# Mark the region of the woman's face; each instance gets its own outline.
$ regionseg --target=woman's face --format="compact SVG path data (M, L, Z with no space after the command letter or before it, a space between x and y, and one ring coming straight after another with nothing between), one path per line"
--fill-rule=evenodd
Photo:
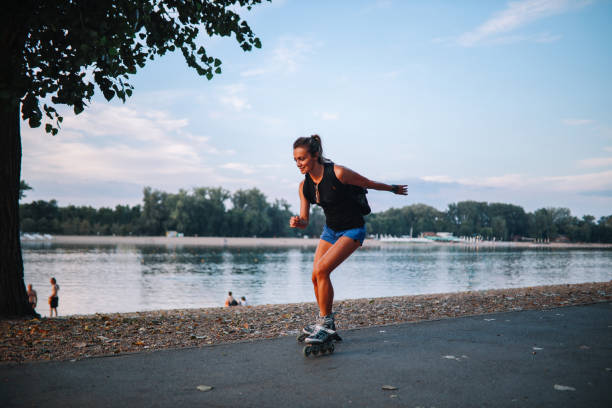
M298 168L303 175L310 172L317 162L317 158L312 156L305 147L298 147L294 149L294 159Z

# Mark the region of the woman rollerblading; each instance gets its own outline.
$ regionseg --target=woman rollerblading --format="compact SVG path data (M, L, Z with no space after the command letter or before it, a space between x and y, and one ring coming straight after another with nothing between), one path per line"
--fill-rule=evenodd
M307 345L304 348L304 355L333 352L334 348L334 340L339 340L332 311L334 293L330 278L330 273L363 244L366 233L363 215L368 214L370 210L365 197L366 189L388 191L401 195L407 195L407 185L390 185L370 180L347 168L324 158L321 141L318 135L298 138L293 145L294 161L305 179L299 185L300 215L291 217L289 227L305 229L308 225L310 205L315 204L323 207L326 223L315 253L312 275L313 288L319 309L320 324L311 325L304 328L303 335L298 336L298 341L304 340Z

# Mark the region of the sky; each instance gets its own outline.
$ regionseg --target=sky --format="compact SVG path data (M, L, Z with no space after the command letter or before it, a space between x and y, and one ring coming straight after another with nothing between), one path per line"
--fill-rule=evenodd
M531 211L545 207L567 207L578 217L588 214L598 217L612 214L612 6L611 0L428 1L311 1L283 0L239 12L262 41L263 48L244 53L232 38L200 38L208 53L223 60L223 73L208 81L186 66L181 53L160 57L133 75L134 95L125 102L104 100L100 92L80 116L66 110L60 134L51 136L22 122L23 163L21 176L33 189L22 202L57 199L59 205L90 205L94 207L141 204L144 186L173 193L198 187L222 187L228 190L259 188L271 202L283 198L298 212L298 186L302 178L293 160L292 144L296 138L317 133L322 137L325 156L375 181L409 185L407 198L373 190L368 196L373 212L422 202L444 211L450 203L467 200L512 203Z

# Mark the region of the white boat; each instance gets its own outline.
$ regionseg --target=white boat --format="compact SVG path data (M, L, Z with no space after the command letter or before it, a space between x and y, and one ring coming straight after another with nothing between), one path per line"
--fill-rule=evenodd
M391 236L382 236L382 237L378 239L383 242L395 242L408 243L429 244L433 243L433 241L429 239L425 238L414 238L406 236L397 237Z

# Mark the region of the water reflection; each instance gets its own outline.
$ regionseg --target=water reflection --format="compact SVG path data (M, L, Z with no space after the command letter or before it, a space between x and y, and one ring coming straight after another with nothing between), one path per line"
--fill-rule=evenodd
M54 275L60 285L60 314L81 314L101 312L122 312L142 310L220 306L230 289L238 297L245 296L251 304L282 303L313 301L311 277L314 248L222 248L190 247L38 244L24 246L25 281L33 284L39 295L39 311L48 316L47 306L44 301L50 292L49 278ZM361 248L331 275L337 299L451 292L549 284L612 280L612 250L566 250L495 248L476 249L464 247L427 246L392 246L380 248Z

